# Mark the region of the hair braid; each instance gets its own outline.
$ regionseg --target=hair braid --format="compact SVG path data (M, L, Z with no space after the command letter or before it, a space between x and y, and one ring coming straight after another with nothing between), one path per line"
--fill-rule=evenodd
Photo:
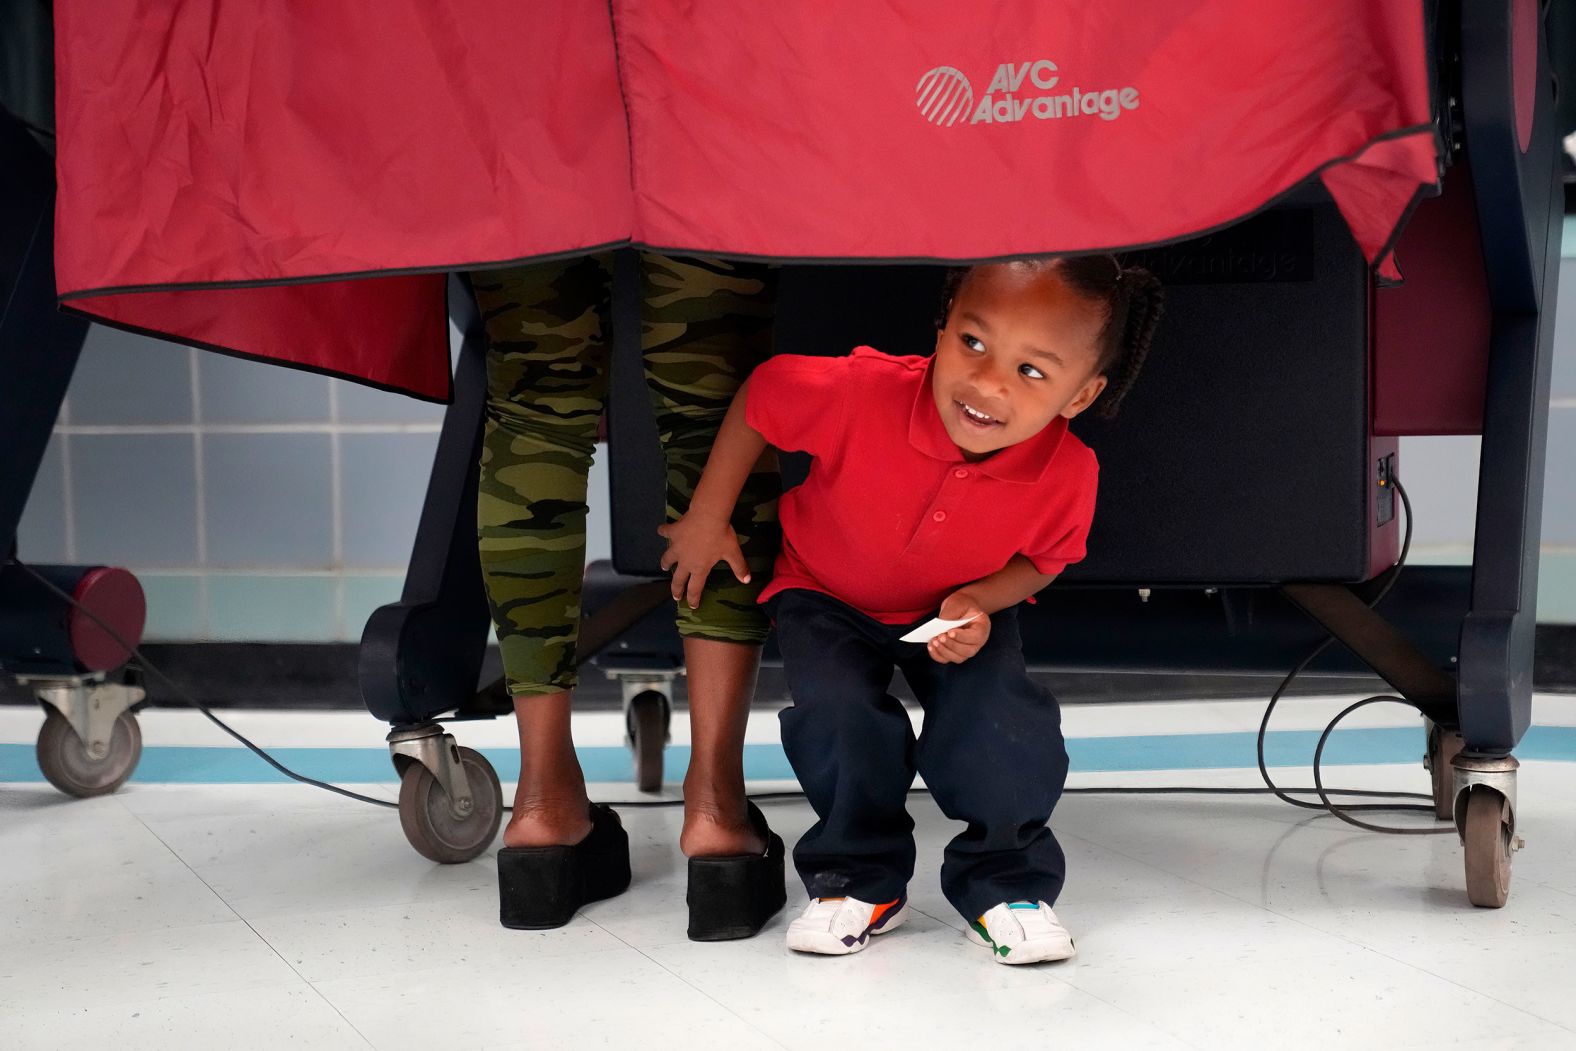
M1118 300L1112 312L1123 318L1116 356L1109 366L1109 382L1094 410L1098 416L1109 419L1116 415L1122 401L1131 389L1148 356L1164 305L1164 292L1159 280L1149 271L1136 267L1123 269L1118 284Z
M945 329L954 299L971 267L967 266L953 266L946 270L940 296L939 309L935 321L935 326L938 331Z

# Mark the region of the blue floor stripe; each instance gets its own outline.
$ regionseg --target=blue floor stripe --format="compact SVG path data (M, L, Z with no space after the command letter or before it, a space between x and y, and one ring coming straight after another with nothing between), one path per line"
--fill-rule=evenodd
M1119 736L1072 739L1067 743L1073 772L1087 772L1254 768L1254 733L1230 733ZM133 780L146 783L231 784L275 783L289 780L240 747L149 746L145 750ZM396 778L386 749L379 747L335 748L289 747L272 750L278 761L307 776L335 782L395 782ZM1333 734L1324 759L1328 766L1419 762L1424 740L1418 727L1340 730ZM1531 727L1515 753L1523 759L1576 761L1576 727ZM1267 736L1266 755L1270 766L1308 766L1319 735L1317 731L1273 731ZM630 753L623 747L588 747L577 750L588 781L614 782L631 778ZM794 775L780 746L776 743L745 746L745 776L751 780L792 780ZM43 781L32 744L0 744L0 782L31 783ZM518 754L512 749L484 749L504 782L518 776ZM689 759L689 747L671 745L666 752L666 777L671 782L681 779Z

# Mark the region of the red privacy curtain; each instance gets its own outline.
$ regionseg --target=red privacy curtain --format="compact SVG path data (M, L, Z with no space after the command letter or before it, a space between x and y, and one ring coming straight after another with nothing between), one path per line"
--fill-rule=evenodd
M223 4L216 0L57 0L58 143L57 280L67 305L113 323L439 398L449 390L441 273L630 243L675 251L788 259L959 260L1147 245L1185 237L1238 220L1310 178L1322 178L1379 273L1392 275L1387 248L1411 201L1439 175L1422 0L1106 0L1084 3L1008 0L831 5L813 0L744 4L731 0L474 0Z

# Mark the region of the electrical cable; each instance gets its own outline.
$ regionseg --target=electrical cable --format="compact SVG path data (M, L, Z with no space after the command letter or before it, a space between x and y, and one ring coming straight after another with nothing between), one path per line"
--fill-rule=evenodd
M398 804L392 801L372 797L300 774L286 767L267 752L214 715L208 707L193 697L172 678L85 605L26 564L13 557L11 561L41 585L89 618L117 644L143 669L165 684L181 702L197 710L227 734L238 741L269 765L292 780L374 805L397 808Z
M1155 795L1251 795L1271 793L1292 806L1325 811L1349 823L1368 830L1399 834L1439 834L1453 829L1402 829L1373 825L1348 816L1359 810L1434 810L1431 805L1388 803L1337 805L1334 796L1432 799L1430 794L1373 790L1325 788L1322 779L1321 763L1324 748L1333 730L1344 718L1361 707L1379 702L1410 703L1398 697L1374 696L1347 707L1327 725L1316 747L1313 767L1314 787L1281 788L1270 778L1263 754L1268 724L1279 701L1296 677L1335 640L1332 635L1324 640L1290 671L1271 696L1260 725L1256 741L1258 769L1266 787L1176 786L1083 786L1064 789L1064 794ZM14 556L9 560L48 590L88 617L128 654L128 658L168 687L180 704L190 706L277 771L294 781L373 805L398 809L397 802L372 797L295 772L223 721L106 622L72 596ZM1406 525L1401 553L1375 597L1368 604L1372 609L1390 592L1405 564L1412 540L1413 517L1410 501L1399 481L1391 480L1405 507ZM657 808L681 806L683 799L621 801L616 805L626 808ZM804 799L803 791L753 793L747 798L759 802ZM1318 794L1320 803L1298 799L1288 793ZM910 794L927 794L928 789L916 788Z
M1318 741L1314 755L1312 771L1315 784L1312 792L1320 797L1318 803L1293 797L1290 792L1308 793L1308 789L1282 789L1270 776L1265 757L1266 735L1271 718L1282 696L1299 674L1337 639L1329 634L1287 674L1270 698L1262 717L1256 740L1256 756L1259 773L1267 789L1284 802L1296 807L1324 811L1347 823L1366 830L1390 834L1413 835L1449 834L1455 831L1454 826L1406 828L1373 824L1350 816L1357 811L1420 812L1435 814L1432 793L1398 792L1373 793L1395 799L1414 798L1431 800L1429 804L1382 803L1339 805L1331 798L1335 793L1323 787L1322 762L1324 749L1335 728L1349 715L1363 707L1379 703L1397 703L1417 707L1406 699L1390 695L1377 695L1358 701L1340 712L1327 724ZM1413 537L1413 510L1405 488L1393 475L1389 482L1401 499L1405 516L1405 528L1400 553L1375 595L1365 604L1372 610L1391 592L1406 564Z

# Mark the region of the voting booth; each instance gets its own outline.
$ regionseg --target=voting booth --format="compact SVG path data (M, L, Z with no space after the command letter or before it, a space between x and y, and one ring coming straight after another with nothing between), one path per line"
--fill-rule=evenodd
M1102 489L1088 556L1022 614L1030 664L1054 669L1284 670L1328 631L1428 717L1437 809L1461 831L1472 900L1503 904L1515 837L1515 746L1528 726L1541 493L1560 212L1551 73L1537 1L1214 0L1180 7L1143 2L860 5L835 12L808 0L753 6L671 0L470 4L440 20L421 2L255 9L115 0L57 4L59 131L56 275L62 306L99 322L449 402L402 601L374 614L362 639L361 686L369 711L391 725L404 829L424 855L453 862L477 856L493 838L501 810L495 774L443 724L506 711L506 696L481 679L488 619L476 554L474 505L485 348L479 318L455 273L620 247L781 261L777 351L837 355L862 342L898 354L925 352L945 266L1021 255L1116 251L1157 273L1168 309L1144 375L1117 420L1076 423L1102 462ZM615 276L615 385L609 417L615 558L589 579L580 655L622 678L643 781L658 769L677 651L657 570L662 474L641 385L628 258ZM1398 436L1483 435L1473 565L1392 573L1405 534ZM446 335L451 317L466 337L452 372Z

